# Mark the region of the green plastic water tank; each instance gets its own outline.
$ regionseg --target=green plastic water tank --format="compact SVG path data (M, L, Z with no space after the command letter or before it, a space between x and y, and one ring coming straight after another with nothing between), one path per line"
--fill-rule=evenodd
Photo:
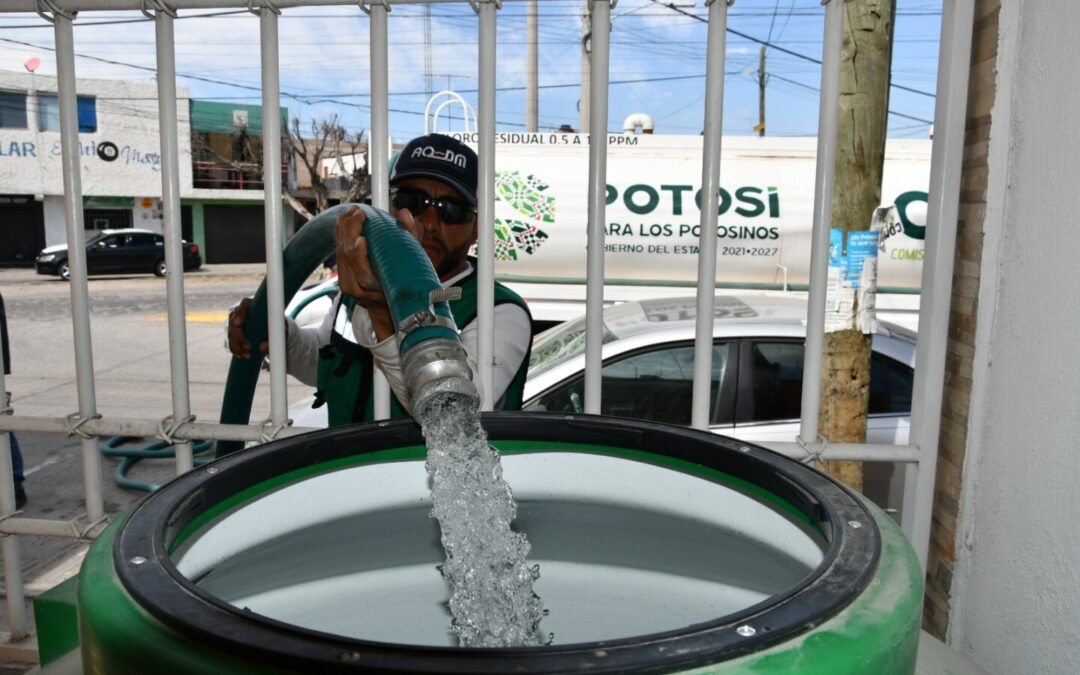
M435 568L444 559L430 505L420 430L410 422L381 423L317 432L247 449L181 476L150 496L93 544L79 578L79 615L84 671L117 675L141 673L538 672L749 672L841 674L914 673L921 613L922 575L913 550L890 518L864 500L818 472L763 449L696 430L610 418L529 413L486 414L483 422L520 506L515 526L528 535L541 576L535 587L549 612L540 627L554 636L549 646L513 649L457 648L449 628L445 584Z

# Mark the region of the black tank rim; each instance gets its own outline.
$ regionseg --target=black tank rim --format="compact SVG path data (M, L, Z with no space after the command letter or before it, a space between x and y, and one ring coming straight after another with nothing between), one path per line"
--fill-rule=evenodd
M417 425L409 420L343 427L291 437L234 453L171 481L138 505L120 526L113 545L113 560L120 582L139 605L166 626L194 640L256 663L308 672L433 672L456 673L545 672L649 673L694 668L756 652L806 632L849 605L875 576L881 549L881 536L872 513L845 487L814 470L753 444L682 427L601 416L499 412L483 414L483 425L490 439L592 444L631 448L690 462L740 478L787 501L820 528L829 543L822 563L804 582L756 606L679 630L596 642L536 648L476 649L403 645L360 640L309 630L240 610L204 592L176 570L168 554L170 544L186 525L212 506L246 488L306 466L424 442ZM744 623L759 627L751 637L737 631Z

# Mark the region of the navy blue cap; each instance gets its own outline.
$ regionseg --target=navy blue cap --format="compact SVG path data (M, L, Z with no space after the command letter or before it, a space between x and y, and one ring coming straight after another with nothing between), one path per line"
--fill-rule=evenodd
M469 204L475 207L477 203L478 157L472 149L452 137L440 134L430 134L412 139L399 153L390 173L389 182L391 186L406 178L423 177L440 181L456 189Z

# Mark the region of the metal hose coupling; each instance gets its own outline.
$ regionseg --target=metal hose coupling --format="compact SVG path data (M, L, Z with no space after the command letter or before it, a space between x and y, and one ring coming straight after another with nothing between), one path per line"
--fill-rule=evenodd
M426 340L416 345L403 355L403 376L412 398L412 409L414 417L423 417L423 411L438 395L451 394L473 400L478 407L480 403L479 391L471 380L471 371L468 365L465 351L458 340L436 338Z

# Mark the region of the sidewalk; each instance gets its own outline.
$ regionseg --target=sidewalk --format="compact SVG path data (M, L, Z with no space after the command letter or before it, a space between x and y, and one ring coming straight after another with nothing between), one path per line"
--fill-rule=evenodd
M257 281L261 280L266 274L266 265L262 263L234 263L230 264L204 264L200 269L186 272L184 276L185 282L199 283L225 277L248 277ZM33 267L0 267L0 286L5 286L19 284L48 284L57 283L61 281L57 276L37 274ZM151 275L120 274L122 275L90 276L91 280L103 278L130 277L134 278L153 277Z

